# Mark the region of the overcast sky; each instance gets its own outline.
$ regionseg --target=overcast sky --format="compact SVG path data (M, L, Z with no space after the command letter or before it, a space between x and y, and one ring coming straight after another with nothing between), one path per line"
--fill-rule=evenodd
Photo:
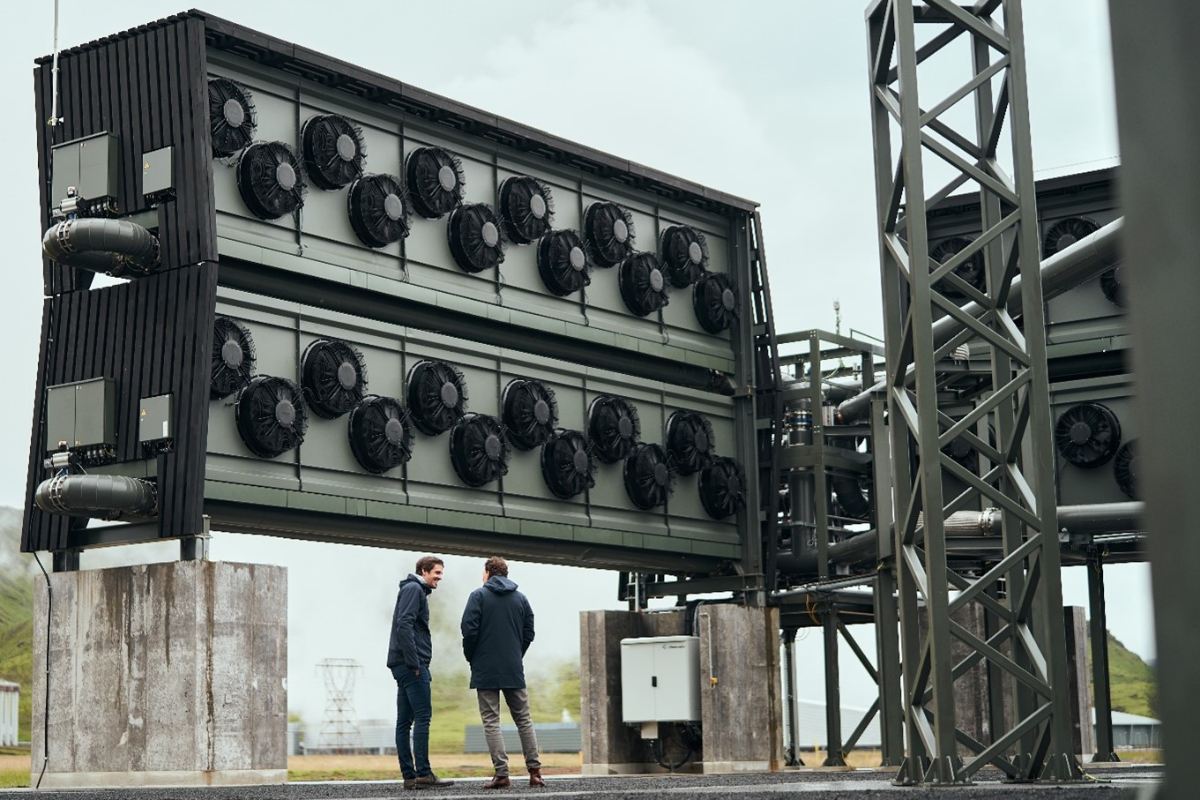
M446 4L364 0L331 5L298 2L206 0L205 11L544 130L761 203L778 331L834 327L832 301L840 299L844 327L882 335L863 12L865 0L761 2L739 8L709 0L557 2L530 0L456 2L452 18ZM216 537L214 555L222 559L281 563L289 568L292 705L317 722L325 699L313 666L324 657L358 658L365 666L357 701L361 717L388 717L393 689L382 664L396 582L411 568L411 554L241 536ZM52 52L52 2L23 6L23 22L11 24L0 57L2 104L7 120L0 133L9 179L0 201L8 252L4 314L6 391L0 398L0 504L22 505L36 364L41 285L32 65L35 57ZM1111 166L1118 155L1106 4L1101 0L1025 3L1027 56L1035 170L1038 178ZM615 573L529 565L512 570L538 611L540 634L530 658L577 654L579 610L617 606ZM159 2L61 0L60 44L67 48L183 9ZM1109 569L1110 626L1116 636L1146 658L1154 655L1147 568L1141 565ZM442 591L463 595L478 583L478 560L451 559ZM804 643L802 697L821 697L819 636ZM848 665L842 695L847 706L869 705L869 685ZM1086 580L1082 570L1068 570L1064 580L1066 602L1086 605Z

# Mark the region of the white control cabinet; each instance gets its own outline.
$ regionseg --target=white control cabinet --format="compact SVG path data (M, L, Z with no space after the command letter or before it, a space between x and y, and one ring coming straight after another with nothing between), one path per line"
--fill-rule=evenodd
M623 719L625 723L663 722L697 722L701 720L699 655L699 638L691 636L668 636L621 640L622 707Z

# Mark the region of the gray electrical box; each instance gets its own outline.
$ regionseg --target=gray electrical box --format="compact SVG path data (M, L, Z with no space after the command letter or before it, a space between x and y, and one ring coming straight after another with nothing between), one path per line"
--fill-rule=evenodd
M116 390L114 381L105 377L81 382L48 387L47 393L46 437L45 448L47 452L58 450L60 444L65 442L70 449L103 445L115 445Z
M696 722L701 720L699 655L699 638L692 636L668 636L621 640L622 720L627 723L668 722Z
M173 172L173 148L168 146L142 155L142 192L144 197L152 203L164 200L174 195Z
M103 205L108 202L115 203L118 196L119 162L118 136L108 133L100 133L54 147L52 153L52 190L51 203L55 207L67 198L69 189L74 187L78 196L89 206Z
M167 394L141 399L139 414L139 443L154 442L173 437L172 414L172 395Z

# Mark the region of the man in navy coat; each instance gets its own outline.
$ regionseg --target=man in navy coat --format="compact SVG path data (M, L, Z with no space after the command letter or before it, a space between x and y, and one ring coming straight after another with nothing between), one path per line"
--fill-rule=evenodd
M432 771L428 753L429 731L432 714L430 661L432 656L428 596L438 585L443 576L444 562L435 556L425 556L417 561L414 574L410 574L400 584L393 616L387 664L397 683L397 708L396 745L405 789L420 789L453 785L453 781L438 778Z
M527 599L508 578L508 566L504 559L492 556L485 563L482 586L470 594L461 622L464 654L471 667L470 687L477 690L478 702L486 740L495 770L495 776L483 788L496 789L510 786L508 759L500 729L500 696L502 692L519 734L531 786L544 786L536 738L532 722L523 666L523 657L534 638L534 616Z

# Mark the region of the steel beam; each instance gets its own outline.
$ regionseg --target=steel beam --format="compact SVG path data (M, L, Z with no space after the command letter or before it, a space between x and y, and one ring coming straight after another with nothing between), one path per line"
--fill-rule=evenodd
M1113 745L1111 694L1109 667L1109 657L1103 571L1104 567L1102 556L1093 550L1089 555L1087 564L1089 595L1090 636L1096 733L1096 752L1093 757L1094 762L1120 762Z
M897 783L965 784L982 767L993 763L1018 780L1073 780L1081 776L1071 753L1071 723L1066 694L1067 666L1062 630L1060 570L1037 220L1026 96L1020 0L996 0L965 8L946 0L891 0L872 6L867 16L880 252L888 369L884 388L888 398L896 507L895 552L903 652L907 750ZM1016 723L991 732L991 742L976 742L956 727L952 647L956 644L1031 689L1018 693ZM957 508L1002 508L1002 566L977 575L956 573L948 547L946 520ZM939 409L939 366L950 348L965 344L991 354L990 389L978 413L960 423ZM931 260L926 212L959 187L973 184L980 194L981 235L943 265ZM964 36L972 59L959 87L943 97L919 96L922 63ZM1005 627L987 643L951 619L952 609L976 601L1004 618ZM994 465L981 475L971 474L942 451L961 437L987 454ZM984 264L985 288L965 282L954 270L967 258L979 256ZM959 130L944 112L961 102L972 104L973 129ZM995 448L979 440L971 429L986 416L998 431ZM949 497L942 485L947 471L967 486L967 497ZM1008 309L1018 275L1023 332ZM915 26L927 23L938 26L919 46ZM976 754L965 763L959 755L960 743ZM949 595L969 587L952 605Z

